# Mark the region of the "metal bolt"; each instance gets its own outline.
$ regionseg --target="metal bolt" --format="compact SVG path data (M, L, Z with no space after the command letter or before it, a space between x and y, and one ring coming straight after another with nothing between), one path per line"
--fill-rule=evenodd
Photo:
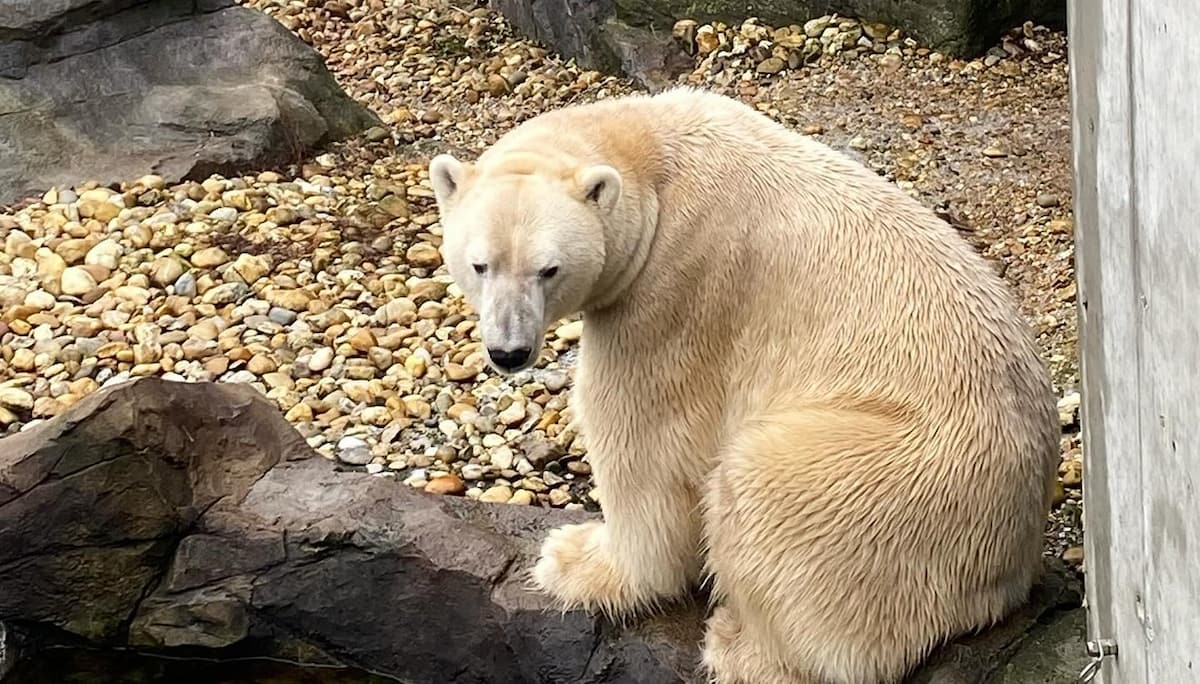
M1118 650L1117 643L1112 639L1103 638L1096 640L1090 640L1086 642L1086 648L1089 656L1095 658L1102 658L1108 656L1116 656Z
M1096 640L1087 640L1086 645L1087 653L1091 659L1079 674L1077 681L1083 684L1092 682L1101 669L1103 658L1117 655L1117 645L1114 639L1100 639Z

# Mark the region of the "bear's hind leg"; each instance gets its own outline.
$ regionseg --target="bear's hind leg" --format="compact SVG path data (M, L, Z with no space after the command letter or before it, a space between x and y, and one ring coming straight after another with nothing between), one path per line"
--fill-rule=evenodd
M993 578L1015 576L1005 567L980 567L986 545L1040 544L1040 538L1009 539L1002 518L990 529L978 502L961 514L947 504L945 465L917 439L902 410L868 405L859 410L836 407L786 406L748 422L722 453L704 492L706 571L711 577L715 600L776 646L773 662L746 662L760 657L752 649L718 648L730 626L719 619L710 633L710 654L720 676L722 662L736 662L736 667L806 673L828 684L895 684L939 641L992 619L1025 587L1002 586ZM991 563L1010 564L1012 554L998 554Z

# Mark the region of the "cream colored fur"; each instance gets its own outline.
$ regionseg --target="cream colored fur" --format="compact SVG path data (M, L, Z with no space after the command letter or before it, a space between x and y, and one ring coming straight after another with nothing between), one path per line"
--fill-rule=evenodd
M943 640L995 622L1024 600L1040 568L1041 543L1057 458L1057 421L1048 376L1007 289L984 261L930 211L864 167L728 98L688 88L555 110L520 125L469 165L444 155L430 164L442 214L447 263L483 320L505 304L472 271L467 258L491 260L489 276L543 305L537 334L572 309L584 311L585 329L573 401L581 412L592 467L603 497L604 522L563 527L549 534L533 574L538 585L563 603L627 616L686 595L697 581L710 577L716 606L705 637L704 662L719 684L868 684L898 681ZM620 180L591 199L590 170L607 168ZM562 263L557 285L534 275L555 260Z

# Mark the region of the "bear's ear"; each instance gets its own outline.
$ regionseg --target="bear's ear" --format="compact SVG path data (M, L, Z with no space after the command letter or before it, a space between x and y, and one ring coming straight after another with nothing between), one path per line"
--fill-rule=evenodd
M594 165L580 169L576 175L576 180L583 199L588 202L593 202L606 213L614 208L622 193L622 177L616 169L607 165Z
M466 165L450 154L444 153L436 156L429 163L430 182L435 194L435 198L439 205L444 209L460 187L466 173Z

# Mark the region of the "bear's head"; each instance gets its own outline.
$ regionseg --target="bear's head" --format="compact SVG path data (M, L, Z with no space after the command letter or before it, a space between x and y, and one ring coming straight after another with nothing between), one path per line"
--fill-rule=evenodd
M481 335L490 365L502 373L514 373L533 366L540 354L549 325L584 308L602 284L606 266L606 236L623 191L620 172L608 165L576 165L529 153L512 153L473 163L463 162L446 153L430 160L430 177L441 217L443 236L442 252L449 271L478 315Z

